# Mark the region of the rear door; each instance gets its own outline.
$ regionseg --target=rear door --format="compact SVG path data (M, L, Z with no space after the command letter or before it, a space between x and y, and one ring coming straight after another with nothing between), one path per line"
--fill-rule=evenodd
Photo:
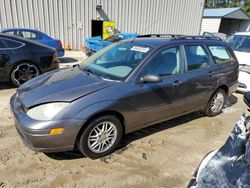
M183 46L185 54L186 59L185 74L184 72L185 77L185 81L183 90L186 94L185 93L186 98L185 103L185 109L187 112L192 111L199 110L205 107L213 91L217 88L219 76L219 66L213 64L212 58L209 53L208 49L202 44L189 44Z
M237 84L238 76L238 63L235 57L234 58L231 51L227 46L213 45L209 45L208 47L211 52L212 56L213 56L214 62L217 66L219 66L220 71L219 84L222 85L232 86Z

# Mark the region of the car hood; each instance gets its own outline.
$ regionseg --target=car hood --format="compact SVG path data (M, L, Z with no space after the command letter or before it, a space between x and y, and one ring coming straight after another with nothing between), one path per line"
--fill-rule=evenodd
M238 60L239 64L243 64L250 65L250 53L238 51L234 50L234 52Z
M70 102L82 97L98 91L110 86L111 83L94 76L86 74L76 67L71 69L64 69L53 71L37 77L27 82L17 89L17 94L20 102L26 107L31 107L39 104L53 102Z

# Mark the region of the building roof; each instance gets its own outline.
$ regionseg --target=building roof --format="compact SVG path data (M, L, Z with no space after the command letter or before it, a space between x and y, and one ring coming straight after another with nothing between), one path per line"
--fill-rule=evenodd
M233 8L221 8L205 9L204 12L203 17L208 18L220 18L237 19L250 20L250 16L242 9L240 7L237 7Z

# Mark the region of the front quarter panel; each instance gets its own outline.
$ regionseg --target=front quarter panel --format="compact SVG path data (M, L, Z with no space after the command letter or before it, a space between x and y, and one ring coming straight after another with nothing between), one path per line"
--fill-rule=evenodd
M123 101L104 101L92 105L80 111L74 118L76 119L87 120L92 117L98 114L103 112L114 111L120 113L124 118L124 122L121 122L124 124L125 128L125 133L130 132L130 130L132 130L136 128L137 121L136 120L136 109L128 103L127 103Z

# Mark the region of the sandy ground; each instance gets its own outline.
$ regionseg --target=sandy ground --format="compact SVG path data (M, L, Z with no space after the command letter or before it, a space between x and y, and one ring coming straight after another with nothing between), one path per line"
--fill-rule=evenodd
M114 153L102 159L94 160L88 159L76 152L67 152L47 155L35 152L29 149L23 144L16 131L14 126L9 107L9 100L15 89L10 87L6 84L0 84L0 187L89 187L93 188L98 187L105 187L109 188L118 187L140 187L144 188L151 187L185 187L188 183L194 171L202 159L208 152L221 146L225 141L239 117L246 109L242 99L242 95L236 94L228 99L227 106L222 114L214 118L205 117L198 113L194 113L169 121L143 129L125 136L122 141L120 148Z

